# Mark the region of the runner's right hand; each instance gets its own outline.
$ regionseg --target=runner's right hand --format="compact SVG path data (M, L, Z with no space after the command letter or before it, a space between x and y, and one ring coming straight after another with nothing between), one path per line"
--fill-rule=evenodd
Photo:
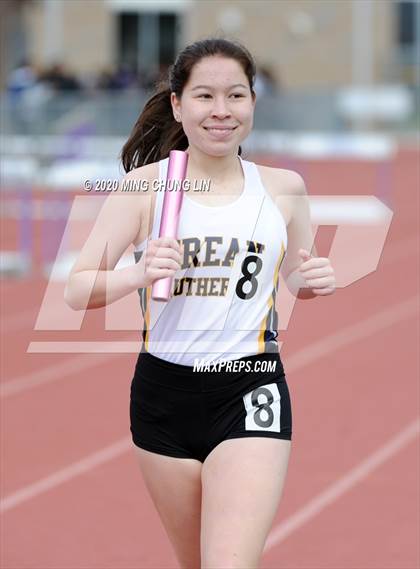
M150 286L158 279L169 277L173 277L177 271L181 268L183 249L176 239L169 237L161 237L155 240L149 240L140 260L135 266L135 280L138 288L142 288Z

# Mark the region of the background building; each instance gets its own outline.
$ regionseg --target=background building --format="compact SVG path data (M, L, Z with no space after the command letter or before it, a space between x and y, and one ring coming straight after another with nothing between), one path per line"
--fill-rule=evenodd
M352 0L335 2L330 0L261 0L257 2L238 0L231 2L223 0L14 0L3 0L1 4L4 50L1 83L4 87L7 75L25 56L41 69L59 60L79 76L87 78L104 69L126 67L146 74L155 73L172 62L177 51L185 44L198 38L216 33L232 35L245 43L261 65L269 66L276 81L288 88L340 86L350 83L377 84L402 81L413 85L416 80L416 52L419 48L419 5L413 0Z

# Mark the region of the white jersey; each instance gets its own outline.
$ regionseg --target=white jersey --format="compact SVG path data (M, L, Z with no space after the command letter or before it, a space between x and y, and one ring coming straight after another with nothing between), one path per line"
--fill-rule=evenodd
M263 185L256 164L238 157L243 169L245 182L242 194L228 205L208 206L195 201L193 189L184 192L177 238L184 247L184 262L174 276L172 286L173 297L167 302L154 301L151 297L152 286L138 290L144 321L142 349L162 359L178 364L192 366L197 358L207 363L222 360L230 360L265 352L278 352L277 337L278 320L275 305L280 267L287 250L287 232L283 216ZM157 190L153 225L149 238L158 239L164 192ZM167 157L159 162L159 180L166 180L168 161ZM135 248L135 259L139 260L147 245L147 239Z

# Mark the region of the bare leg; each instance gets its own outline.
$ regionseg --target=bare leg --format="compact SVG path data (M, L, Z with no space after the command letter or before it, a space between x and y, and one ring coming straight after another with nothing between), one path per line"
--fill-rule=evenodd
M201 477L202 463L198 460L174 458L147 451L135 446L139 458L142 475L153 502L159 514L167 534L174 548L178 560L182 569L200 569L200 540L201 506Z
M286 476L292 441L279 439L258 437L248 437L223 441L212 451L203 464L202 475L201 564L201 569L257 568L269 532L279 504Z

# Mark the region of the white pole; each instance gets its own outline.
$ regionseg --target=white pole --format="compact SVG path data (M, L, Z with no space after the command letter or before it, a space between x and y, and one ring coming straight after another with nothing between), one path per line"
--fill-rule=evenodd
M62 0L44 0L44 60L47 65L59 60L61 60L62 52Z
M368 86L373 84L373 7L371 0L353 0L352 5L352 81L353 85L362 86Z
M371 0L352 0L352 86L356 88L370 88L373 84L373 8ZM352 121L352 126L353 130L357 131L369 129L372 125L371 118L362 113L362 115L354 117ZM367 104L369 107L371 98L368 93L366 102L359 100L359 104Z

